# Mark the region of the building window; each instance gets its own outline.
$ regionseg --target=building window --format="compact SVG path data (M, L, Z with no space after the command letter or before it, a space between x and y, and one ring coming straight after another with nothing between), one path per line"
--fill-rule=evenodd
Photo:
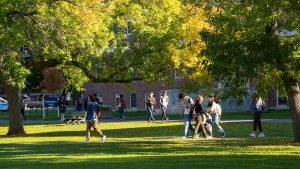
M283 93L281 90L277 90L277 106L287 106L288 102L287 97L284 91Z
M137 98L136 93L131 93L130 96L130 109L135 109L137 106Z
M176 79L180 79L180 77L178 73L177 73L175 69L173 72L173 78Z
M121 94L120 93L116 93L115 96L115 109L118 110L118 104L120 100L120 96Z
M169 105L173 106L178 104L182 101L178 98L178 96L180 92L179 90L167 90L169 99Z

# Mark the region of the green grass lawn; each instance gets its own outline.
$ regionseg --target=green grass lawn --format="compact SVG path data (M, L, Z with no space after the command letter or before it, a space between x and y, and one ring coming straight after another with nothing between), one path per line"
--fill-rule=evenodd
M292 133L291 124L285 123L263 123L264 130L267 138L251 138L247 136L251 129L251 123L226 123L222 124L227 133L227 138L220 138L219 134L214 130L215 138L207 140L202 139L194 140L189 139L185 140L181 139L183 132L183 122L157 122L153 123L141 122L112 122L108 123L101 123L99 126L107 136L107 142L103 143L99 143L100 139L92 131L91 144L83 144L85 125L43 124L26 124L25 129L28 134L26 136L10 137L6 137L7 125L0 123L0 168L107 168L204 168L271 168L276 169L291 168L299 168L300 152L300 145L292 142Z

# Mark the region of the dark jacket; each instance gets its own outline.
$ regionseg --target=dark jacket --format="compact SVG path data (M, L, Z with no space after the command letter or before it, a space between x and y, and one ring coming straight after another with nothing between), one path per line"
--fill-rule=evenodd
M197 117L203 114L205 114L205 113L203 109L202 104L196 103L192 106L192 107L189 113L189 118L192 119Z

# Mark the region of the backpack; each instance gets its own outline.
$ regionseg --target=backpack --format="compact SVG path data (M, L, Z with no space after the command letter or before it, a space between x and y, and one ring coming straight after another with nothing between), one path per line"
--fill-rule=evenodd
M192 98L189 97L188 101L190 102L188 103L193 103Z
M197 115L195 110L196 106L196 104L194 104L191 108L189 112L189 118L191 119L196 118Z

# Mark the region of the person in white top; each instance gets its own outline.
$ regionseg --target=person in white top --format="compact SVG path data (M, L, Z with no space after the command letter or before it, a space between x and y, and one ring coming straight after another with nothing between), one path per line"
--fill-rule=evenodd
M255 92L252 97L252 102L251 107L254 119L253 124L253 129L252 133L248 134L252 137L256 137L256 130L258 126L260 133L260 134L257 136L261 138L265 137L262 126L261 121L261 116L264 111L265 104L261 97L259 97Z
M192 134L194 131L194 127L191 123L191 119L192 120L189 116L190 110L192 108L193 104L194 104L193 99L186 95L188 94L185 93L180 93L179 95L179 99L181 99L183 103L184 109L183 113L184 115L184 125L185 127L184 132L184 136L181 138L187 138L188 131L191 130Z
M209 96L209 101L207 107L207 111L210 115L212 119L212 122L217 129L223 138L224 136L225 138L226 133L222 127L220 126L219 121L221 114L222 111L221 106L214 101L214 96L212 95ZM211 133L212 135L212 132Z
M163 91L161 96L160 99L160 103L162 111L162 115L161 119L162 121L165 120L169 120L169 118L167 116L166 112L169 101L169 98L167 94L167 93L166 89L165 91Z

